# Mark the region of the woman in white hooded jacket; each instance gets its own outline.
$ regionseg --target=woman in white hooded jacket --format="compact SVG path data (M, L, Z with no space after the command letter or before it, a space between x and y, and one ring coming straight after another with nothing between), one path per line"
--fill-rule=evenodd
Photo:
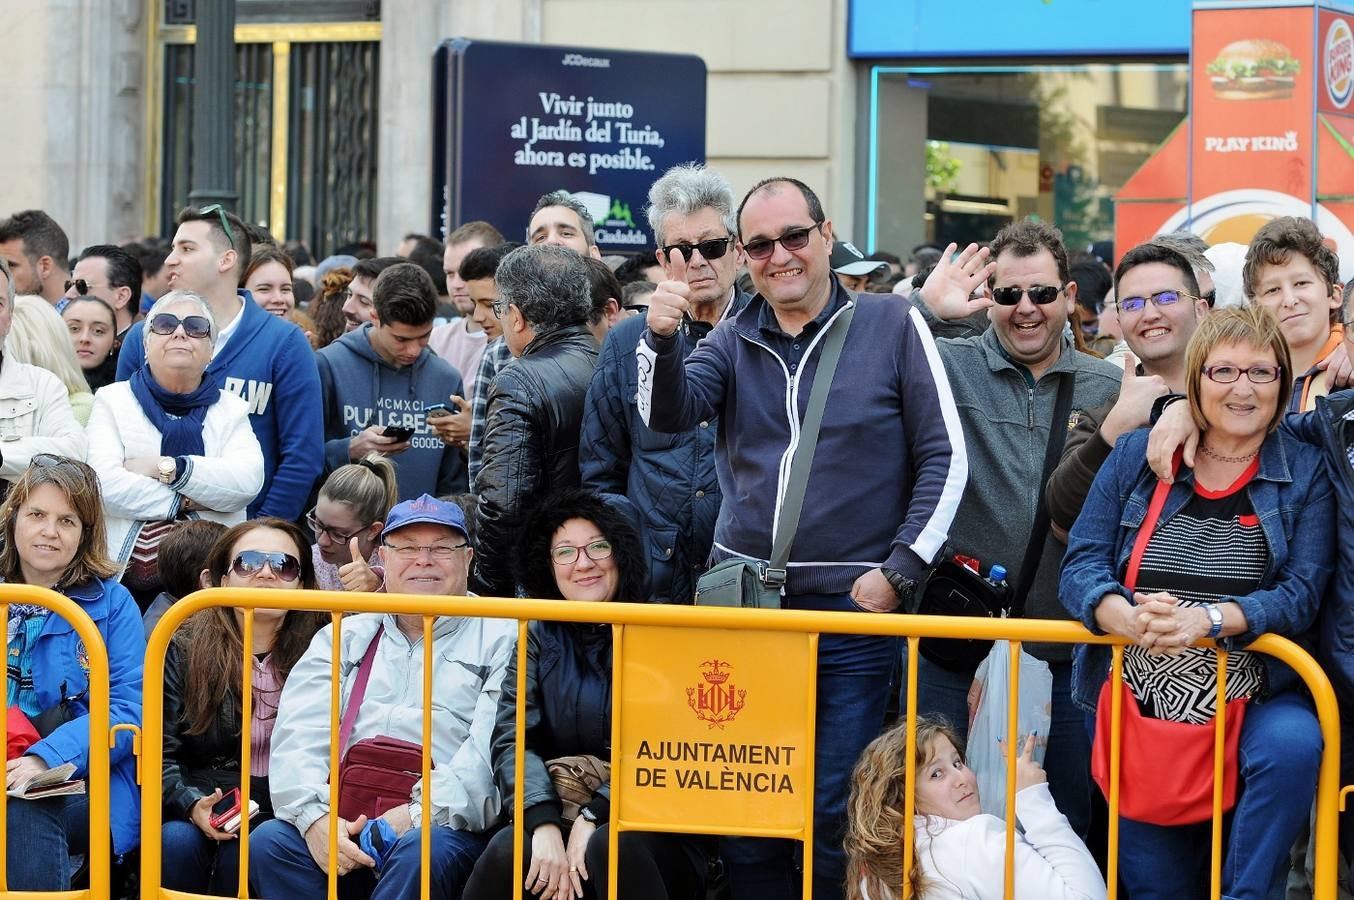
M1001 900L1005 895L1006 821L981 812L976 779L964 760L962 744L943 719L921 716L916 728L915 789L905 783L906 719L868 745L853 774L845 848L848 858L848 900L897 900L901 897L905 791L914 789L914 869L906 875L917 900ZM1024 831L1016 833L1013 865L1016 896L1047 900L1104 900L1107 887L1090 853L1053 802L1043 770L1032 758L1034 736L1030 736L1017 760L1015 813Z
M218 332L207 303L191 291L174 291L160 299L147 315L145 335L146 364L126 380L98 390L87 429L90 448L88 463L98 472L108 517L108 554L122 569L124 582L140 600L153 597L158 587L155 561L159 539L180 518L205 518L230 526L246 520L246 508L263 486L264 467L261 449L249 423L247 402L232 393L214 388L204 376Z

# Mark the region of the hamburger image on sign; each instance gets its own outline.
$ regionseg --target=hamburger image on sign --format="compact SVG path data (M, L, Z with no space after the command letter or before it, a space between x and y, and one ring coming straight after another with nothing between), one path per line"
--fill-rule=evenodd
M1277 41L1260 38L1233 41L1225 46L1206 68L1216 97L1225 100L1263 100L1284 99L1292 96L1300 64L1287 46Z

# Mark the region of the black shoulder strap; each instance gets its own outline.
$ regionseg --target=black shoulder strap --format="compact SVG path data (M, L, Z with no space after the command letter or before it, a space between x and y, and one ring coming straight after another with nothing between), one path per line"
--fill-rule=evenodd
M1021 567L1019 579L1012 601L1010 617L1023 617L1028 593L1036 576L1051 523L1045 497L1046 483L1060 460L1067 433L1076 377L1074 372L1065 372L1058 376L1060 380L1039 486L1036 512L1032 530Z

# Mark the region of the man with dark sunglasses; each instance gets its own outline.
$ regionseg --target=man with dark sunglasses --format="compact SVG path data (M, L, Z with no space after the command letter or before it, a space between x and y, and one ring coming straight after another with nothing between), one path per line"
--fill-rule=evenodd
M793 178L772 178L753 186L736 214L737 240L758 293L697 343L687 323L701 297L684 253L664 254L668 277L653 294L636 356L639 416L653 431L678 435L720 416L714 453L722 499L714 528L710 563L736 558L769 561L774 526L781 516L808 398L820 371L821 349L835 326L849 324L830 388L783 584L769 572L765 586L780 586L782 607L870 614L891 612L908 602L918 580L944 544L967 473L963 434L932 337L910 303L893 295L853 294L830 269L833 226L813 189ZM832 737L816 742L813 866L815 898L841 897L846 867L841 841L851 771L861 752L882 727L899 650L895 638L823 635L819 645L816 733ZM779 900L802 895L791 841L731 837L721 842L735 900ZM660 447L663 435L645 435L643 440Z
M579 459L584 488L629 497L643 517L649 550L651 600L690 604L711 548L721 494L715 471L715 443L719 421L713 416L676 435L655 435L641 420L636 402L638 388L636 350L647 323L642 315L621 320L607 336L586 397ZM735 287L739 257L734 245L734 196L724 176L699 165L682 165L670 169L651 186L646 213L659 248L659 260L684 260L693 310L682 326L691 340L683 345L687 353L723 319L739 312L750 298Z
M122 248L112 245L93 245L82 251L67 282L64 300L70 302L83 297L93 297L106 303L114 312L116 337L121 342L133 323L142 295L143 270L139 260Z
M1068 431L1068 415L1055 421L1059 388L1070 380L1072 411L1099 407L1116 397L1123 373L1114 365L1076 350L1068 325L1077 294L1061 233L1050 225L1027 218L1002 228L988 249L971 245L954 260L951 244L916 297L928 320L963 318L985 307L991 327L976 336L939 340L939 352L952 387L970 457L969 474L945 553L978 560L983 576L996 564L1006 568L1008 584L1025 589L1025 614L1031 618L1069 619L1057 595L1063 545L1046 539L1048 528L1036 528L1050 436ZM1026 644L1025 649L1048 663L1053 677L1052 716L1045 766L1054 800L1078 834L1086 835L1091 812L1090 745L1083 714L1071 701L1071 645ZM965 735L973 670L951 662L948 667L928 656L928 644L923 640L919 672L918 712L943 714ZM1033 572L1024 572L1027 553L1037 552ZM974 297L974 289L988 281L991 294Z
M165 262L171 289L188 289L206 298L219 331L212 358L205 375L219 387L243 397L249 405L251 424L266 460L264 486L247 510L250 517L275 516L294 522L302 513L324 463L324 430L319 377L313 353L305 334L293 323L267 313L239 283L249 264L251 247L244 223L233 214L215 206L199 210L189 206L180 213L171 252ZM124 380L145 363L143 323L138 322L129 330L120 350L117 379Z

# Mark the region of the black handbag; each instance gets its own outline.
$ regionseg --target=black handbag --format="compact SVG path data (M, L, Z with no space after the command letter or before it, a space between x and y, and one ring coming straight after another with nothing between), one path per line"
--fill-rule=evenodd
M1036 574L1050 527L1050 519L1044 494L1047 481L1060 460L1067 433L1075 379L1075 373L1063 373L1060 379L1039 488L1035 518L1020 570L1020 579L1013 593L1005 583L995 583L959 561L948 551L933 567L918 590L914 612L926 615L1023 618L1026 599ZM968 639L933 639L922 640L919 645L921 654L933 663L953 672L972 672L991 650L992 641Z

